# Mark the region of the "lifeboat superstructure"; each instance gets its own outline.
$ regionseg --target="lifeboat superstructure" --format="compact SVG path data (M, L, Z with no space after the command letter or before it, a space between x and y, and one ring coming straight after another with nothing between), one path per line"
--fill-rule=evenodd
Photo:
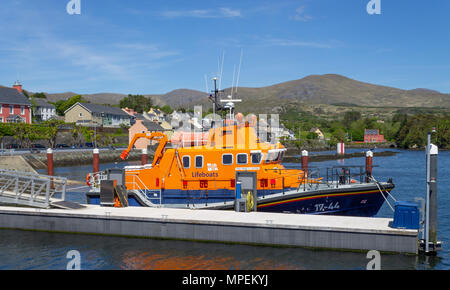
M281 163L286 148L280 143L273 144L259 141L253 123L226 120L224 125L210 130L206 144L168 148L169 141L163 133L157 132L137 133L121 156L124 160L138 138L145 138L158 141L159 145L155 151L154 159L151 165L126 168L126 183L129 190L145 189L152 192L163 191L165 200L172 197L173 201L189 197L192 203L204 203L206 198L211 203L217 202L221 199L233 199L236 184L235 179L235 172L240 170L245 171L256 171L258 178L257 190L263 195L299 187L306 175L302 170L286 170Z

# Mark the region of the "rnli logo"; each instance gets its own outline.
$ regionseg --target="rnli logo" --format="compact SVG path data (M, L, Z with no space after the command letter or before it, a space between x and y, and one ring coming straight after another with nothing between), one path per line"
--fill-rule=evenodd
M209 171L218 171L218 169L217 164L213 163L209 163L207 164L208 170Z

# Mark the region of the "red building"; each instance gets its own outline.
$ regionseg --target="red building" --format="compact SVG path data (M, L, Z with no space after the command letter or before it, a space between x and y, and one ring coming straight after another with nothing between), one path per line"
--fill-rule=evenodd
M22 86L19 82L15 82L12 88L0 87L0 123L24 123L31 124L32 120L31 112L31 108L32 104L23 93Z
M367 143L381 143L385 142L384 135L379 134L379 130L377 129L365 129L364 134L364 142Z

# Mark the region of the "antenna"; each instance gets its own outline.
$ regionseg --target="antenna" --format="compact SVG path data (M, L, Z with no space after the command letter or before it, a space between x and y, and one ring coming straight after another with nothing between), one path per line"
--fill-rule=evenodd
M225 55L225 51L223 51L222 60L222 64L220 74L219 87L219 91L221 90L221 86L223 73L224 61Z
M235 78L236 65L234 65L233 70L232 86L231 87L231 96L228 97L232 99L233 94L233 90Z
M237 95L238 86L240 77L240 73L242 61L243 55L243 50L241 47L241 53L239 67L238 71L237 82L235 87L235 91Z

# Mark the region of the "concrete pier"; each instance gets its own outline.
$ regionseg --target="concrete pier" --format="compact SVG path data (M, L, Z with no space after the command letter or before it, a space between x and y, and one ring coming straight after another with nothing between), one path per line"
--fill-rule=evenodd
M87 205L86 208L74 210L46 209L37 209L14 207L0 207L0 228L76 233L187 240L279 246L291 246L360 251L377 250L383 252L388 252L418 254L418 230L393 229L389 225L393 219L308 215L254 212L248 213L218 210L201 210L158 208L142 208L138 207L118 208L102 207L95 205Z

